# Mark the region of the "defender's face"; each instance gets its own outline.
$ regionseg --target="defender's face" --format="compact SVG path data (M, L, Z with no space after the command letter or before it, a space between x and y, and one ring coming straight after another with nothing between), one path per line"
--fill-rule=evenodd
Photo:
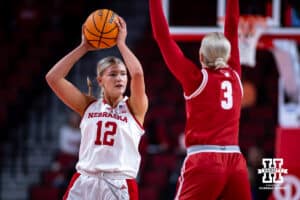
M104 90L104 94L108 95L106 96L117 97L123 95L126 89L127 84L128 80L126 68L123 64L115 64L117 65L113 65L104 70L103 75L98 77L98 81L100 85Z

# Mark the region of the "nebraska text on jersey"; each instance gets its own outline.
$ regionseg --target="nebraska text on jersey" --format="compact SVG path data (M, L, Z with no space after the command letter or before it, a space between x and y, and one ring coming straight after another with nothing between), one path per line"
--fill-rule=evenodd
M88 113L88 118L101 117L113 118L127 123L127 117L125 116L118 115L117 113L101 112L91 112L93 113Z

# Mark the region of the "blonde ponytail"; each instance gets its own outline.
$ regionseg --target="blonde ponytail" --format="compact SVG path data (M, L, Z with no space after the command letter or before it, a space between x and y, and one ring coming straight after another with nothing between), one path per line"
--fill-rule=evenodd
M91 96L92 96L92 82L89 77L87 77L87 81L88 91L88 95Z
M228 65L227 64L224 60L224 58L217 58L214 63L214 66L217 68L224 66Z

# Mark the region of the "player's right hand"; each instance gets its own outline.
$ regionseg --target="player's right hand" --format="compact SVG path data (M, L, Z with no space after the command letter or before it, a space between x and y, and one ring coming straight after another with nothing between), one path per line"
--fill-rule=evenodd
M89 43L84 35L83 31L84 29L84 24L82 27L81 42L80 46L84 47L86 50L87 51L92 51L99 50L99 49L94 47Z

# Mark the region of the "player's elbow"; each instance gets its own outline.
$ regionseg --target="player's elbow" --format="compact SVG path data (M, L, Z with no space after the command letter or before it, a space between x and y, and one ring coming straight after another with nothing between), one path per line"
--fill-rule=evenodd
M48 84L49 84L49 82L51 81L51 77L48 72L45 76L45 79Z
M136 71L131 74L131 78L134 79L143 79L144 78L144 74L142 70L137 70L139 71Z
M52 85L55 84L56 80L55 76L52 74L54 73L48 72L45 77L45 79L48 84L48 85Z

